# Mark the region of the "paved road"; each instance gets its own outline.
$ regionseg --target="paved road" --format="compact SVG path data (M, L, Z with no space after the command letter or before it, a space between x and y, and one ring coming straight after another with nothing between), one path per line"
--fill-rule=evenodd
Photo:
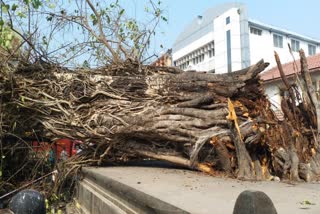
M201 173L183 170L141 167L114 167L98 168L94 169L95 172L103 175L123 183L185 210L192 213L202 213L231 214L237 197L243 190L259 190L265 192L272 199L279 214L312 214L320 213L320 183L311 184L301 183L294 185L276 182L247 182L223 178L216 178L205 175ZM301 203L307 200L315 205L302 205Z

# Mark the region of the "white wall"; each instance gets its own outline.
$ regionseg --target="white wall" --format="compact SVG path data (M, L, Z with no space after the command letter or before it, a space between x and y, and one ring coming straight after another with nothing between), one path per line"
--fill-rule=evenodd
M279 81L275 81L277 82L272 82L265 85L264 86L265 92L271 104L271 108L274 110L280 110L281 103L280 92L279 87L281 86L281 82Z
M208 55L205 55L205 57L204 61L199 63L195 65L191 65L190 70L203 71L209 71L215 68L215 58L213 57L214 58L209 58Z
M227 47L226 33L229 29L231 33L231 53L232 69L233 71L241 69L241 58L240 23L240 17L238 13L238 8L232 8L218 17L214 20L215 38L215 73L225 73L228 71L227 56ZM226 18L230 16L230 23L226 25Z
M271 106L272 109L275 110L280 110L281 108L281 100L279 87L282 88L284 88L284 83L283 85L282 80L279 79L279 80L268 82L263 83L263 86L266 94L268 98L272 105ZM320 98L320 75L320 71L316 71L318 72L311 73L311 77L314 84L315 89L317 90L319 94L318 95ZM292 79L289 79L289 82L293 84Z
M172 57L173 61L176 61L178 59L182 58L182 57L187 55L202 46L203 46L208 43L214 40L214 32L211 32L207 34L199 39L198 39L184 47L184 48L178 50L174 52L173 51Z
M294 60L293 59L288 48L288 42L291 47L291 38L300 42L300 46L305 52L306 56L308 56L308 42L297 39L293 37L290 37L276 33L277 35L281 35L283 38L283 48L274 47L273 40L273 32L262 30L262 34L261 36L250 33L249 37L250 43L250 53L251 63L254 64L260 60L260 59L264 59L265 62L269 62L270 64L268 68L276 67L276 62L274 56L274 51L276 51L280 57L281 63L286 63ZM299 59L299 52L293 52L295 60ZM320 52L319 46L316 47L316 53ZM254 27L260 29L262 28Z
M273 41L269 33L269 32L262 30L262 35L257 35L250 33L250 25L249 28L249 32L250 52L250 58L251 64L254 64L263 58L266 62L270 62L274 54L273 53Z

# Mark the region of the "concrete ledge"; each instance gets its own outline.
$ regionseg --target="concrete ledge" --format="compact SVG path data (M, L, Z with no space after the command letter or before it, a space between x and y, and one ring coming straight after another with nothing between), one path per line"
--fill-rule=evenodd
M124 209L126 207L122 206L118 206L122 204L117 203L117 205L112 202L115 200L109 200L111 197L107 195L107 194L103 192L103 189L98 189L96 185L92 184L89 180L84 179L83 181L79 183L78 190L78 198L79 202L81 205L81 209L82 213L86 214L95 213L133 213L128 210Z
M96 172L94 168L84 168L82 171L84 178L78 185L77 197L83 213L97 214L104 213L187 213L187 212L161 200L151 196L136 189Z

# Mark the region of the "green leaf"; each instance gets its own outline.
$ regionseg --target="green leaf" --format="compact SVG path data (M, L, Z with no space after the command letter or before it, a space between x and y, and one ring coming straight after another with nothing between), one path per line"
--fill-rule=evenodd
M7 13L10 8L10 5L6 4L3 4L1 7L3 13Z
M53 3L51 3L47 6L51 9L53 9L57 6Z
M27 17L24 13L23 14L20 10L17 14L18 17L22 18L26 18Z
M85 59L82 66L85 68L89 68L90 66L88 61L86 60Z
M166 22L168 21L166 17L162 16L161 15L161 19Z
M315 203L313 203L308 200L305 200L299 203L302 205L315 205Z
M51 200L58 200L59 198L56 194L52 194L51 198L53 199Z
M93 14L90 15L91 20L97 19L95 18L97 17Z
M46 36L43 36L42 38L42 42L44 45L48 45L47 39Z
M13 34L11 32L7 34L7 38L10 42L13 38Z
M155 12L155 16L158 17L160 16L161 12L162 11L158 8Z
M52 21L53 17L54 16L47 16L46 19L48 21Z
M0 177L2 177L2 170L0 170Z
M13 4L11 8L12 11L15 11L18 7L18 5L14 4Z
M46 209L49 209L49 203L48 199L45 199L45 205Z
M26 4L30 4L31 2L31 0L24 0L22 1Z
M124 14L123 13L125 12L125 9L122 9L119 14L120 16Z
M109 16L107 14L106 16L108 25L109 23L110 25L111 20Z
M11 41L10 40L6 40L5 43L5 47L7 48L11 48Z
M92 24L95 25L96 25L98 21L97 17L93 14L91 14L90 17L92 21Z
M32 0L32 5L34 8L35 9L39 9L40 6L42 6L42 4L41 0Z

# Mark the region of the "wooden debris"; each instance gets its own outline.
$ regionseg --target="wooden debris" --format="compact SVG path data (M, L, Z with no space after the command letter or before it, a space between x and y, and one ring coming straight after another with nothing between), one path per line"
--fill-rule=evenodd
M284 80L290 96L283 99L283 111L286 117L284 122L276 120L261 86L259 75L269 64L262 61L246 69L226 74L211 74L203 72L184 72L175 68L162 68L137 65L131 62L118 67L112 66L89 71L85 70L70 71L64 68L49 66L45 69L39 69L34 65L18 69L10 75L2 69L0 76L0 88L2 116L2 136L13 135L23 138L26 133L33 133L33 137L50 139L69 138L83 141L86 147L82 152L81 161L72 160L78 165L90 164L119 163L134 160L156 159L170 162L181 166L199 170L213 175L223 173L230 176L247 179L267 179L272 175L287 179L297 180L301 179L312 180L319 172L320 159L317 127L302 115L303 110L313 115L319 115L312 109L302 109L307 105L295 106L297 96L288 81ZM306 93L313 104L312 89Z

